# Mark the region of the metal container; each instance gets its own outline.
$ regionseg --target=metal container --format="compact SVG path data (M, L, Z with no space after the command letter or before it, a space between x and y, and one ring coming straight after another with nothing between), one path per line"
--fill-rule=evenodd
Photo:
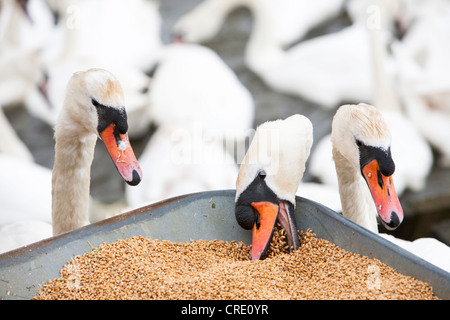
M116 216L71 232L54 237L0 255L0 299L30 299L36 295L40 287L50 280L59 277L59 270L76 255L83 255L102 243L111 243L117 240L139 235L156 239L183 242L200 239L209 240L217 239L227 241L236 240L251 244L251 232L243 229L236 223L234 212L235 190L226 190L192 194L178 197L167 200ZM309 227L319 237L327 240L348 251L378 259L401 273L426 282L433 287L434 292L439 298L450 299L450 274L352 222L331 210L319 204L297 196L296 219L299 230L306 231Z

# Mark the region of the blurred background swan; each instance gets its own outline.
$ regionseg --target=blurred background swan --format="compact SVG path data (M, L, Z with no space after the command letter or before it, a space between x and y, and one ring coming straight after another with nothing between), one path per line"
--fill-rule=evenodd
M107 154L101 145L96 147L91 176L91 200L113 206L92 220L97 220L180 193L220 188L233 188L237 167L249 144L256 126L266 121L284 118L299 113L308 117L314 125L314 142L299 194L340 211L340 203L336 198L335 171L330 154L321 155L336 107L345 103L368 103L377 106L390 124L393 137L393 155L397 165L396 190L402 189L401 200L405 215L404 223L391 235L409 241L431 236L450 245L450 171L449 130L450 90L449 60L450 0L322 0L318 1L294 0L187 0L181 1L123 0L0 0L0 104L13 133L29 152L27 163L39 166L46 172L53 166L54 151L53 126L61 105L66 84L73 72L93 67L105 68L114 73L123 86L133 148L143 163L145 190L127 188L103 163ZM25 225L19 226L19 204L26 201L19 201L0 213L4 235L11 239L7 226L16 224L17 235L30 235ZM270 68L261 61L271 61L274 51L286 65L285 69ZM262 16L267 40L251 47L257 29L261 27ZM193 159L209 160L211 155L219 155L218 160L202 171ZM282 84L281 76L295 71L303 82ZM184 162L172 161L179 150L192 150ZM45 212L44 196L28 201ZM235 135L225 136L230 127L241 132L239 145ZM301 56L295 66L288 63L286 55ZM269 5L268 18L258 14L265 3ZM22 170L14 173L25 180L33 175ZM405 154L413 155L414 162L402 162ZM49 223L44 216L34 215L39 223ZM175 35L185 39L185 43L172 43ZM13 189L6 183L1 186L2 190ZM296 85L300 91L294 91L287 85ZM9 178L5 173L0 173L2 181ZM188 144L197 141L197 150Z

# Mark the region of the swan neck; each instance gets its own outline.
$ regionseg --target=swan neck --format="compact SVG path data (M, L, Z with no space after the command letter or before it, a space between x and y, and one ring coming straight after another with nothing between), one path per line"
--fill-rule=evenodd
M55 129L55 159L52 174L52 208L53 230L54 235L69 231L83 226L89 223L89 212L88 208L89 204L90 184L90 168L92 163L97 136L91 133L87 133L78 126L65 117L64 107L61 113L60 120Z
M365 228L375 233L378 233L377 216L376 209L368 187L358 168L352 167L350 164L336 148L333 148L333 158L335 163L339 186L339 191L341 199L342 209L343 216Z

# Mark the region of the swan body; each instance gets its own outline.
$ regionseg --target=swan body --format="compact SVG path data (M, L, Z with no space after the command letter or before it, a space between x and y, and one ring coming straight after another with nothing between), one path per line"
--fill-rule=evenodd
M137 185L141 180L142 173L129 142L127 133L128 129L123 92L119 82L110 72L102 69L90 69L84 72L76 72L69 81L66 90L66 97L55 128L55 159L52 174L52 221L54 235L70 231L89 223L88 215L90 178L90 168L93 158L95 144L98 137L104 142L119 173L128 184Z
M251 256L253 260L263 258L271 239L272 232L277 219L286 232L288 242L296 250L299 245L294 214L296 193L300 192L299 187L305 168L305 164L309 154L313 138L311 121L302 115L294 115L283 120L272 121L261 124L257 129L255 135L241 164L236 182L235 214L238 224L245 229L252 229L252 249Z
M400 239L388 234L380 234L383 238L414 254L419 257L427 261L448 272L450 272L450 247L434 238L420 238L413 241L409 241Z
M125 3L119 0L99 0L95 1L83 0L64 0L60 1L48 1L53 10L61 15L61 22L60 26L63 30L65 39L62 44L63 55L68 53L81 59L90 59L94 57L111 65L118 63L146 71L150 70L158 58L158 51L161 46L160 32L161 20L158 9L158 3L154 1L136 0L130 0Z
M271 14L273 20L274 36L278 44L282 46L288 46L302 38L313 27L334 16L339 12L343 5L343 1L329 0L320 0L308 3L303 1L291 0L269 0L275 3L272 9ZM225 21L228 14L238 7L252 5L252 6L265 5L261 2L250 2L247 0L205 0L192 10L181 17L175 24L173 29L176 34L181 35L187 42L203 43L213 39L219 32Z
M153 78L149 94L149 110L150 120L158 125L169 124L182 126L186 124L200 123L204 131L213 136L221 136L230 143L239 142L247 136L248 130L253 127L254 113L254 103L252 95L242 84L234 73L214 51L200 45L184 43L174 43L165 47Z
M30 162L34 161L33 155L25 144L20 139L15 130L10 123L5 114L3 110L0 105L0 127L2 131L1 135L0 144L0 154L7 155Z
M8 170L3 170L1 183L3 191L0 194L0 226L31 219L51 223L51 170L28 160L21 159L10 155L0 154L0 161L2 168L8 168Z
M339 192L338 187L321 183L309 182L301 182L297 191L296 195L318 203L325 206L338 213L342 212L342 208L340 196Z
M233 189L235 184L235 180L238 173L238 169L233 158L222 146L222 140L203 134L200 126L178 126L166 124L157 128L138 160L143 170L152 179L146 179L133 188L127 187L125 191L128 207L136 208L165 199L180 195L189 194L197 192L214 190Z
M39 220L27 220L25 221L20 221L4 226L0 226L0 254L44 239L52 237L52 227L51 223Z
M302 42L286 51L272 50L265 50L266 44L263 44L261 39L266 32L262 32L261 36L253 35L260 30L255 30L249 42L246 52L246 62L248 67L257 74L273 89L284 93L302 97L314 102L328 109L337 107L339 103L347 100L370 101L372 94L372 84L370 76L370 66L367 60L369 56L369 49L364 45L353 47L351 43L366 43L368 39L363 26L355 24L335 33L325 35Z
M368 40L365 23L356 23L338 32L321 36L310 40L303 41L285 51L277 41L274 25L276 20L271 13L277 10L275 1L265 0L247 0L242 2L252 11L254 18L254 26L245 50L245 62L248 68L255 73L271 88L284 93L302 97L317 103L326 108L334 108L343 101L348 100L369 101L372 95L369 58L370 53L367 46ZM192 24L180 22L176 30L182 35L191 34ZM355 42L363 45L355 46Z

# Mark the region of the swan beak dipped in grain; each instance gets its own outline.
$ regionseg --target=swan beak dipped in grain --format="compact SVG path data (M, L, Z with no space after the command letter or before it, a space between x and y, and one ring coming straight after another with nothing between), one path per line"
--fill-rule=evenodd
M251 256L252 260L260 259L264 256L268 249L272 238L276 222L279 221L282 228L285 230L289 246L293 250L297 250L300 244L296 229L296 224L294 214L294 208L284 201L280 201L279 205L271 202L264 201L262 202L254 202L250 204L258 213L258 217L252 228L252 239Z
M298 249L300 245L295 218L295 196L305 169L305 164L309 155L313 138L311 121L302 115L294 115L283 120L272 121L261 124L257 129L254 137L240 166L236 186L235 215L238 225L247 230L252 230L252 237L251 260L264 259L271 241L277 220L286 233L286 237L291 251Z

